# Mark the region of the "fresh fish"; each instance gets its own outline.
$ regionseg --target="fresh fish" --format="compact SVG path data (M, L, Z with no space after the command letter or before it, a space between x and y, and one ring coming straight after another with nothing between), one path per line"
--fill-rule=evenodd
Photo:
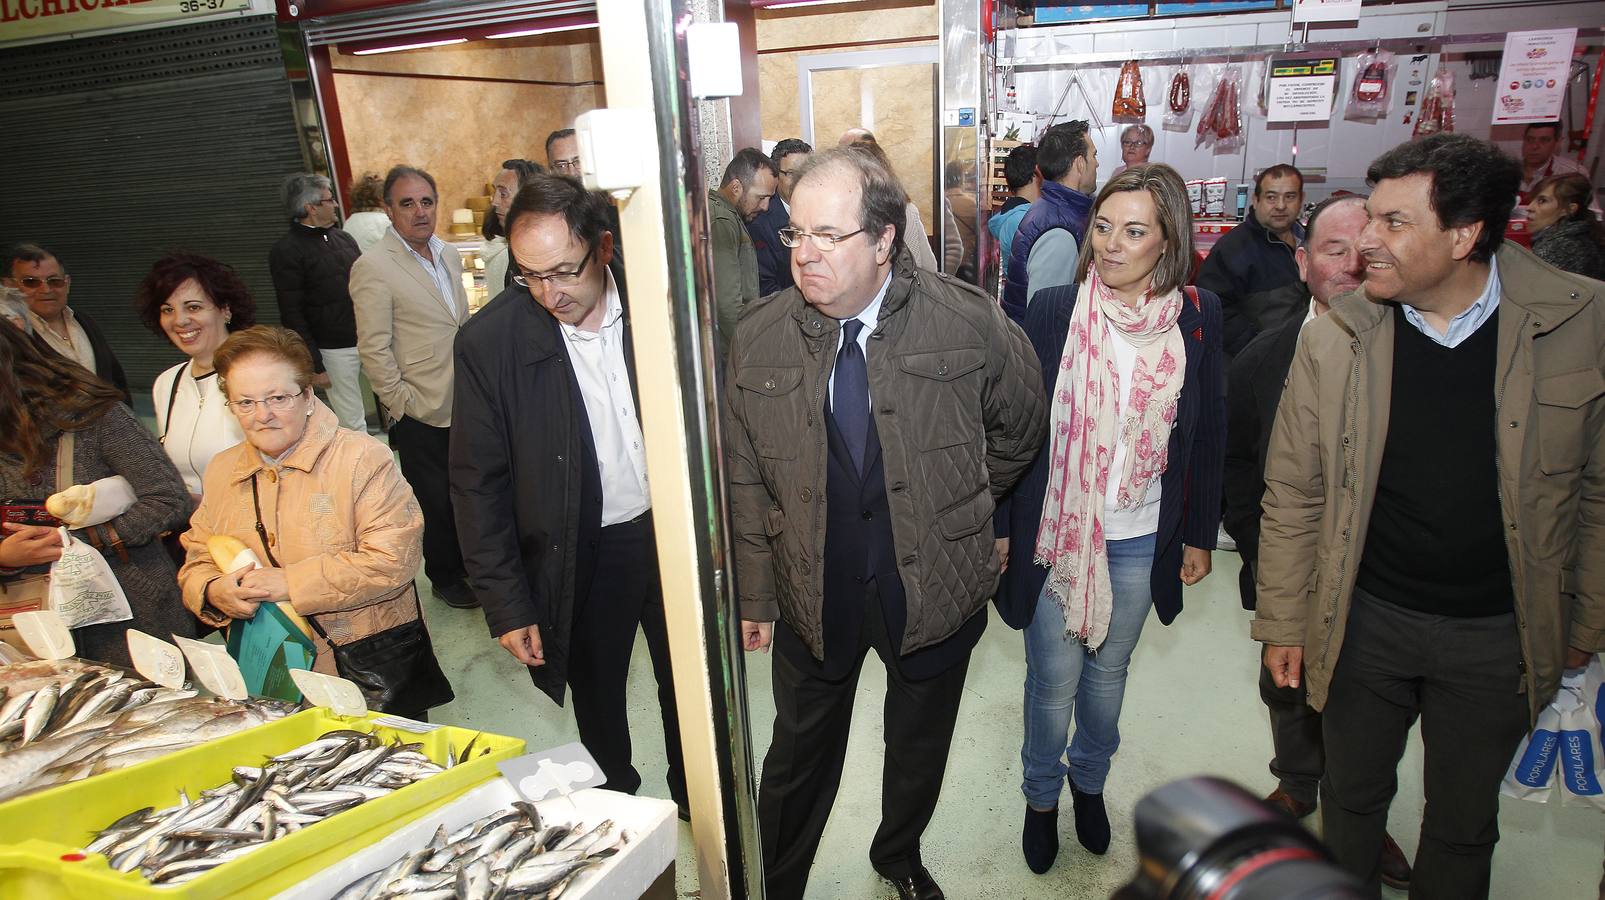
M492 888L492 883L489 865L482 859L477 859L458 870L456 884L457 896L463 900L489 900Z
M24 715L25 727L21 743L23 747L34 741L41 733L54 711L60 696L60 688L55 685L50 685L36 693Z
M13 720L19 718L37 691L26 691L24 692L12 692L0 710L0 723L9 723Z
M81 743L91 739L92 735L78 735L46 740L11 751L0 757L0 800L6 800L24 793L37 775L56 763L59 758L74 749Z

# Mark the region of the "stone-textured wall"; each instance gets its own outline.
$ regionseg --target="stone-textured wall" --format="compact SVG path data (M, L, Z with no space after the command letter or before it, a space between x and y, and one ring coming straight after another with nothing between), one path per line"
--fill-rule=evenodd
M884 0L840 11L827 7L759 11L756 17L763 138L769 142L801 135L797 62L800 55L886 49L938 43L939 15L936 3L913 0ZM933 173L936 72L935 65L906 65L881 68L816 72L813 79L813 127L816 146L831 148L844 130L869 122L917 207L927 231L934 231L933 199L937 192ZM869 40L898 42L859 44Z
M552 130L571 126L577 115L605 103L602 86L579 83L601 80L600 54L595 30L492 42L475 41L466 44L362 57L331 54L335 70L448 75L558 82L550 85L336 73L335 86L353 172L384 172L393 164L406 163L426 169L437 179L441 209L438 230L444 236L450 228L452 210L466 207L469 196L482 196L503 159L521 156L545 164L544 140Z

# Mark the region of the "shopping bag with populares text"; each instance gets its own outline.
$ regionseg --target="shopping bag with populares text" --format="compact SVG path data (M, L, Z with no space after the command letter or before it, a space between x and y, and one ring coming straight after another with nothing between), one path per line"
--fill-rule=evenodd
M1605 759L1601 747L1601 727L1592 701L1597 700L1598 690L1592 698L1586 692L1587 674L1564 679L1560 694L1575 694L1575 701L1561 705L1559 757L1558 770L1563 805L1583 805L1605 810ZM1567 686L1574 678L1577 686ZM1599 665L1597 657L1590 666Z
M127 597L100 551L76 539L64 527L59 529L63 548L60 558L53 563L50 572L50 606L69 629L130 620L133 615Z
M1575 704L1581 701L1578 695L1562 689L1551 704L1542 711L1533 730L1522 742L1501 785L1501 794L1538 803L1548 803L1552 795L1561 742L1561 703Z

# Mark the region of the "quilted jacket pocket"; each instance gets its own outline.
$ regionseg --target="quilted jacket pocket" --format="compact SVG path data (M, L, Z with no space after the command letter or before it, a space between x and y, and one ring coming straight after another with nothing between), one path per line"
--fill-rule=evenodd
M993 507L989 493L984 489L945 512L939 515L937 522L939 533L948 541L958 541L975 534L991 522Z
M737 388L746 394L742 399L754 451L759 457L784 460L795 459L802 436L801 423L804 417L804 407L795 396L803 378L803 367L752 366L739 371L736 380Z

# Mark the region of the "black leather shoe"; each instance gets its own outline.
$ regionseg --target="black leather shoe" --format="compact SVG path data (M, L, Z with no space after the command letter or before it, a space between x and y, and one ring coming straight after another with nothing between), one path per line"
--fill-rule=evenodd
M1058 808L1045 812L1034 809L1027 805L1022 835L1022 850L1028 866L1033 873L1040 875L1045 873L1052 867L1059 849L1058 824Z
M1412 869L1401 848L1389 834L1385 834L1383 845L1380 855L1380 880L1389 887L1403 891L1409 891Z
M913 874L907 877L895 878L883 872L876 871L882 878L891 883L898 893L899 900L944 900L946 896L923 865L916 865Z
M470 609L479 608L480 603L467 581L460 581L455 584L444 587L432 586L432 592L435 597L455 609Z
M1070 783L1073 806L1074 822L1078 840L1084 848L1096 855L1102 855L1106 853L1110 843L1111 835L1110 825L1101 793L1084 793Z

